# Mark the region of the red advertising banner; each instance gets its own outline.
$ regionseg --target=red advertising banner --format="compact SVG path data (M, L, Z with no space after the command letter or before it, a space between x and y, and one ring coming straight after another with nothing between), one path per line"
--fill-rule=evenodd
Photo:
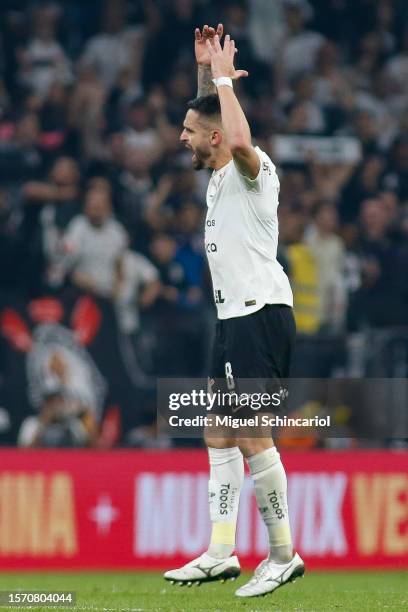
M207 493L207 457L205 451L122 451L100 452L90 451L0 450L0 569L145 568L168 568L189 560L206 549L209 536ZM315 452L288 453L283 456L288 475L289 502L295 547L312 568L408 568L408 453L371 451ZM237 543L237 551L244 567L253 567L266 553L266 534L254 501L251 481L248 477L241 495Z

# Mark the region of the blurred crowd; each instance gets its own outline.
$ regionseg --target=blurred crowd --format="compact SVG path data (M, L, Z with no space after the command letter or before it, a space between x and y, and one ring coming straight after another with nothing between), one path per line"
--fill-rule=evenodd
M200 375L204 372L210 325L214 312L202 238L208 173L194 173L189 154L180 146L179 136L187 101L195 97L197 85L193 45L194 27L222 22L238 46L237 65L251 74L235 87L251 126L254 139L275 161L280 179L280 261L290 276L295 298L295 310L299 334L337 333L408 325L408 3L404 0L120 0L57 1L2 0L0 18L0 306L15 296L25 299L62 292L71 285L112 303L121 331L140 343L144 329L153 329L151 375ZM282 156L275 136L283 143L305 148L303 156ZM353 146L353 156L332 151L346 142ZM319 154L319 141L329 147L330 154Z

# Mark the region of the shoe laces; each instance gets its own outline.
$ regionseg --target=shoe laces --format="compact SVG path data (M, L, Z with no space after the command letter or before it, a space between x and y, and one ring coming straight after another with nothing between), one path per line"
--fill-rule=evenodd
M197 565L201 565L201 562L206 559L205 554L204 552L203 554L198 557L199 558L194 559L185 565L184 567L196 567Z
M268 559L265 559L256 567L253 578L250 580L250 584L255 584L261 580L265 575L267 571L268 567Z

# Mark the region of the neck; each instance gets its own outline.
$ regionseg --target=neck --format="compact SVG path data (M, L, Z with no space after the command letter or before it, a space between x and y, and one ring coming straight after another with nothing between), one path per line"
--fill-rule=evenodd
M230 162L232 158L232 155L230 151L224 151L219 153L216 160L215 159L211 167L215 170L218 170Z
M331 236L332 232L329 230L324 229L317 226L317 231L320 237L325 238Z

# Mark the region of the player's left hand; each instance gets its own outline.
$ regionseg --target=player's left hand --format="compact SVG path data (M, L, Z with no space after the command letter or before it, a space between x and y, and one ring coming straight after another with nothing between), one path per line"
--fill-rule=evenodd
M211 62L207 47L207 41L209 41L213 46L214 42L214 38L217 33L220 40L223 35L223 24L219 23L216 30L212 27L205 24L201 32L199 28L195 28L195 53L197 64L205 66L210 66Z
M215 34L213 46L208 40L206 44L211 61L211 70L213 78L218 78L223 76L229 77L233 79L237 79L248 76L248 72L244 70L236 70L234 66L234 58L237 51L234 40L231 40L230 35L226 35L223 49L221 46L219 36Z

